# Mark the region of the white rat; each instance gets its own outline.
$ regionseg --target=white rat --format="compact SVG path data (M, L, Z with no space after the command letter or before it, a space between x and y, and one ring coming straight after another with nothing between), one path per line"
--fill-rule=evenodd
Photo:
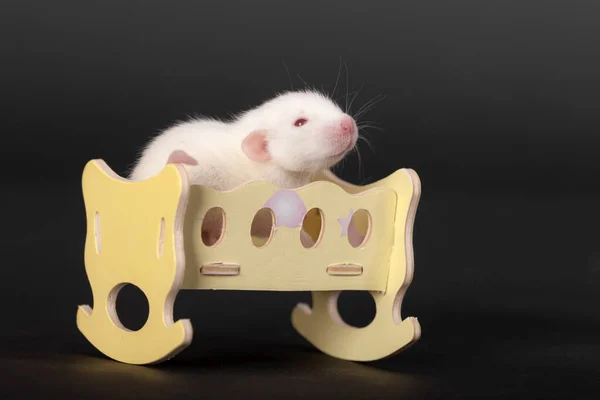
M308 90L285 92L227 121L197 118L175 124L151 140L143 150L129 177L135 181L144 180L156 175L169 163L179 163L184 165L188 173L190 184L200 184L219 190L230 190L249 181L266 181L282 188L292 189L308 184L313 173L330 168L342 160L356 145L358 138L358 127L353 118L342 110L335 102L322 93Z

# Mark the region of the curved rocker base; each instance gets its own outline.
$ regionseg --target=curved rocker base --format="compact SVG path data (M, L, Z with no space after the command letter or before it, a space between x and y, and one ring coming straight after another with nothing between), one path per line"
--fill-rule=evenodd
M339 359L361 362L368 362L378 360L392 356L405 349L420 339L421 331L417 318L411 317L396 323L392 313L392 307L388 307L389 313L380 312L378 303L378 311L374 320L367 327L359 328L346 324L340 316L337 310L337 302L340 292L313 292L313 308L304 303L297 304L292 313L292 323L297 332L323 353Z
M190 321L186 319L177 321L172 326L167 326L160 321L150 320L139 331L131 331L126 328L112 324L105 315L96 314L88 305L78 306L77 315L77 324L80 331L93 346L108 357L120 362L137 365L154 364L170 359L186 348L192 342L193 330Z
M79 306L77 313L77 327L90 343L101 352L114 360L130 364L154 364L173 357L190 344L193 335L192 324L187 320L173 321L173 306L175 298L181 287L185 268L185 254L183 250L182 221L188 197L189 186L183 167L170 165L155 177L143 182L130 182L119 177L103 161L95 160L86 165L82 181L88 223L85 250L86 273L92 289L94 309L86 305ZM137 286L146 296L149 306L149 314L146 324L138 331L129 330L120 322L116 309L116 301L120 290L128 283Z

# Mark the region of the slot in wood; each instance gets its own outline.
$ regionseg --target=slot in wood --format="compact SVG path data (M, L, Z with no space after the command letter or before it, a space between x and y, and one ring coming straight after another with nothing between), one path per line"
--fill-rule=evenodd
M206 264L201 266L200 271L201 275L212 276L236 276L240 274L240 265L232 264L215 263L211 264Z
M331 265L327 267L327 274L335 276L352 276L361 275L363 271L363 267L361 265L351 264L337 264L335 265Z

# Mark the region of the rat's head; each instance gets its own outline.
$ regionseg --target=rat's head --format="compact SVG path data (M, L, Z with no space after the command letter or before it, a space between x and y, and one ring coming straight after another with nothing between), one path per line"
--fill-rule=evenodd
M256 128L243 140L242 149L250 159L260 162L271 162L288 171L316 171L328 168L341 161L356 144L358 137L358 128L353 118L347 114L333 101L321 93L309 91L287 92L272 99L246 114L243 118Z

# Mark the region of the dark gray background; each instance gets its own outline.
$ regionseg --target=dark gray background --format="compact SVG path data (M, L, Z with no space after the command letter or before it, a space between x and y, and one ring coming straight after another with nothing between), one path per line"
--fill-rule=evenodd
M290 396L446 398L461 397L585 398L584 389L599 390L597 371L600 361L600 251L598 230L600 122L600 3L595 1L301 1L203 2L97 1L3 1L0 10L0 69L4 222L2 246L6 254L0 286L4 312L0 389L11 399L30 393L140 398L221 394L246 398ZM176 302L176 317L191 318L195 331L193 345L173 361L154 369L130 367L103 358L75 329L75 306L93 301L83 264L85 218L80 186L81 171L88 159L101 158L123 175L146 140L173 122L193 113L221 117L256 105L291 85L284 61L296 89L306 83L332 91L342 59L348 65L349 88L343 69L337 95L362 88L352 106L355 111L378 94L386 96L365 117L382 129L366 131L373 148L361 144L362 169L354 156L335 171L350 182L363 183L379 179L401 167L415 168L423 182L423 194L415 226L415 278L404 303L403 316L418 316L424 330L421 342L395 358L370 365L341 362L316 352L291 329L288 316L295 303L310 298L306 293L182 292ZM373 309L365 295L354 293L343 298L340 311L349 322L364 325ZM131 290L124 292L123 321L140 325L145 303Z

